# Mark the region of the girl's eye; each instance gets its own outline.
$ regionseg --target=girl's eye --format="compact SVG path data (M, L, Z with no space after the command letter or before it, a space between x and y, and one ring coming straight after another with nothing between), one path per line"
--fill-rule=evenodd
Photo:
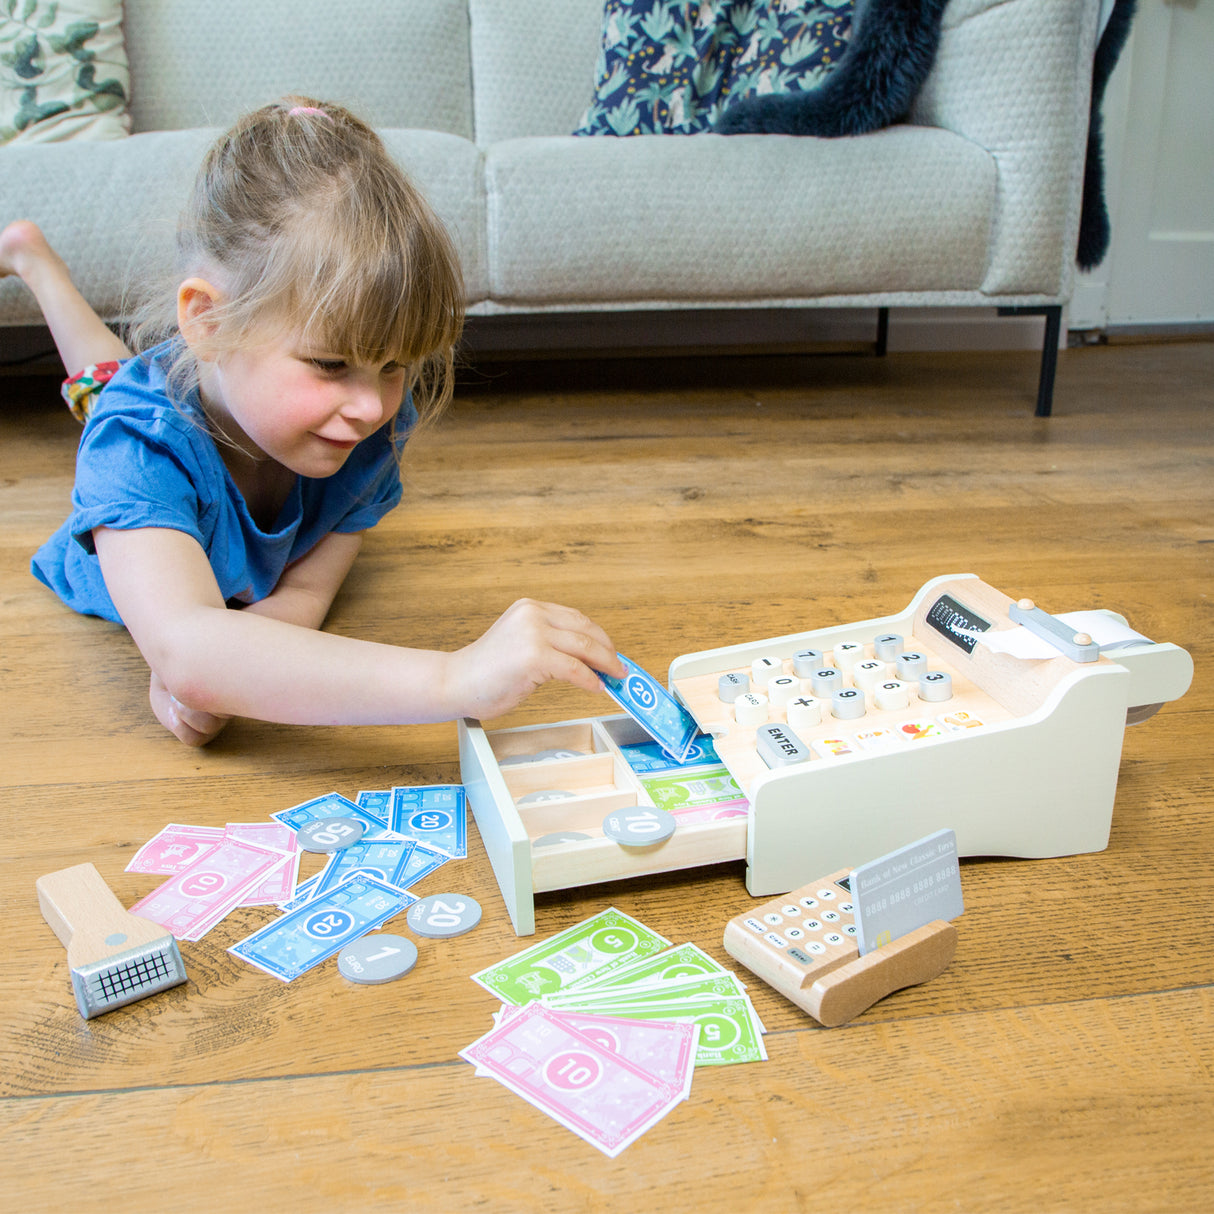
M324 373L329 374L337 374L345 370L347 365L344 360L336 359L320 359L314 358L309 360L314 367Z

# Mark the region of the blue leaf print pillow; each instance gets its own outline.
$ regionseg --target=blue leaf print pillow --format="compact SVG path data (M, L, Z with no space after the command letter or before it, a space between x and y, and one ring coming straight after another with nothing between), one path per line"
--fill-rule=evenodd
M752 95L810 90L818 84L841 57L850 33L854 0L606 0L594 97L574 135L692 134L709 129L725 103Z

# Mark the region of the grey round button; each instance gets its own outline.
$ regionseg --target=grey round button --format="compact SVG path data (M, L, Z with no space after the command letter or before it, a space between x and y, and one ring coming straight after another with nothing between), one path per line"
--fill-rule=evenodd
M608 815L603 821L603 834L618 843L629 846L644 846L660 842L670 837L676 829L676 821L673 815L663 810L641 806L636 806L616 811Z
M361 984L379 984L388 982L403 976L413 968L418 958L418 950L413 942L402 936L391 934L371 934L354 941L340 952L338 960L339 973L350 981Z
M811 676L813 694L818 697L827 699L831 697L835 690L843 686L842 675L838 669L830 667L823 667L814 671Z
M736 672L730 672L720 676L718 680L718 698L725 703L732 703L741 695L747 693L750 689L750 681L746 676Z
M823 651L815 649L804 649L793 653L793 671L796 676L802 678L808 678L825 664L825 656Z
M898 679L907 682L916 682L927 670L927 658L925 654L914 652L904 652L896 657L896 670Z
M366 824L357 818L340 816L312 820L301 825L296 832L296 837L302 851L314 853L330 853L344 849L359 841L367 829Z
M406 921L410 930L421 936L433 938L449 938L464 934L477 926L482 918L482 910L476 900L465 894L446 893L427 896L409 907L406 916Z
M899 634L882 634L874 639L874 658L887 662L893 662L904 649L904 638Z
M918 691L919 697L923 700L929 702L941 702L949 700L952 696L952 682L950 673L939 671L927 671L919 678Z

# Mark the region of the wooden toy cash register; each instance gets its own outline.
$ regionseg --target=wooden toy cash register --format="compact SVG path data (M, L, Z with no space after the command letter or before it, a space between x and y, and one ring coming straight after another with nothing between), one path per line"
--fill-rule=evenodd
M812 873L841 869L947 825L955 830L959 855L1044 857L1102 850L1108 842L1124 728L1184 694L1192 678L1192 658L1176 645L1148 641L1113 612L1092 612L1120 635L1103 642L966 574L933 579L896 615L687 655L670 665L669 687L711 737L718 757L750 809L725 801L718 815L680 815L674 835L652 846L625 847L602 833L604 815L626 806L655 806L651 787L624 755L644 735L629 717L610 717L487 732L473 719L459 723L462 780L517 934L534 932L534 893L745 857L748 890L756 898L794 890Z

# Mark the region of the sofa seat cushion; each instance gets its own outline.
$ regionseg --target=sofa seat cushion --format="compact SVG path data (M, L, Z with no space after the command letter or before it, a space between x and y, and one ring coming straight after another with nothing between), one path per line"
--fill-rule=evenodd
M495 301L516 305L793 300L871 293L878 283L883 293L975 291L983 281L997 185L995 161L984 149L945 130L899 126L854 139L826 140L776 136L638 136L626 139L522 138L493 145L486 154L490 290Z
M473 304L486 298L489 290L489 272L485 243L486 217L483 154L471 141L433 130L405 129L381 129L379 133L389 151L426 198L451 235L460 257L468 303Z
M67 264L79 289L102 316L112 320L130 312L128 296L139 299L141 293L128 289L143 284L153 272L162 280L174 264L173 250L177 218L205 150L217 132L211 130L138 134L118 141L74 141L36 146L14 146L4 149L4 171L0 176L0 215L34 217ZM41 315L31 293L15 279L0 280L0 324L40 324Z
M176 224L205 151L220 132L212 127L180 131L148 132L117 141L12 146L4 149L4 171L0 176L0 216L34 216L73 272L78 287L97 311L109 320L125 315L153 275L162 280L173 271ZM470 141L434 130L380 130L385 144L448 227L461 258L469 301L484 299L489 281L484 246L485 213L481 153ZM0 325L39 324L42 318L31 293L15 278L0 279Z

